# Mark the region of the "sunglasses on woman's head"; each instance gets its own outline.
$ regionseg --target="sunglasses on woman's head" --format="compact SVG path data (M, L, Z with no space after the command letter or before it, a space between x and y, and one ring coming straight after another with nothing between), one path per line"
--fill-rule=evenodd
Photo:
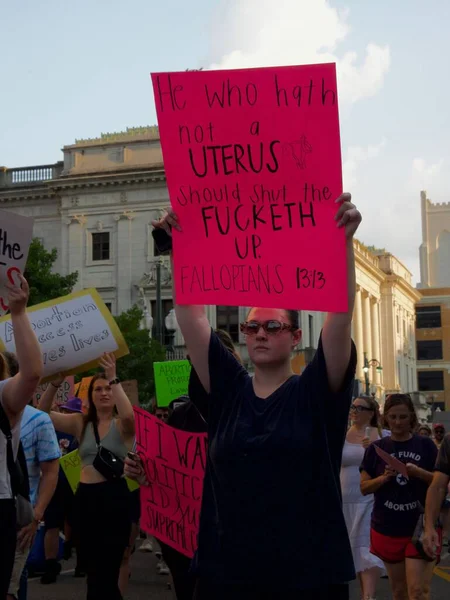
M360 413L365 411L372 412L373 410L372 408L364 407L366 406L352 404L350 408L350 410L352 410Z
M246 335L256 335L259 331L261 327L266 334L274 335L286 330L292 330L292 325L281 322L277 320L257 321L252 320L247 322L241 323L240 327L240 331Z

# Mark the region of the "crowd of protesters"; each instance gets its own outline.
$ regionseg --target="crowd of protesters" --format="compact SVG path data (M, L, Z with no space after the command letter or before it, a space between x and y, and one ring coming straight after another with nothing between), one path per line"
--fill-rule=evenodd
M155 415L176 429L209 435L197 550L192 560L157 539L146 537L140 550L156 552L159 574L172 576L174 593L178 600L202 600L349 599L349 582L357 577L363 600L374 600L380 576L388 575L394 600L428 600L433 569L441 554L450 472L450 443L443 424L419 425L410 395L398 393L387 396L381 417L378 402L371 396L352 397L357 355L350 336L355 292L353 237L362 217L346 193L338 199L337 226L346 230L348 312L327 315L315 357L300 376L291 373L291 353L301 339L297 311L252 307L241 327L255 372L250 377L226 332L211 329L203 306L176 305L176 314L192 366L188 394L174 401L167 410L158 406ZM87 394L87 412L75 396L58 408L54 400L64 377L57 377L48 386L36 407L29 406L43 373L41 351L26 314L29 287L23 277L20 286L8 286L8 299L15 337L16 355L0 354L0 555L0 599L26 599L27 560L42 522L44 562L41 584L54 584L61 570L60 560L76 554L75 577L86 578L87 600L124 598L129 581L131 557L139 535L140 506L139 491L130 492L124 474L142 486L150 485L140 456L134 452L136 431L133 408L117 376L115 356L107 353L99 359L99 372L91 379ZM77 449L81 462L81 477L75 495L59 465L60 456ZM171 210L153 225L168 232L182 227Z

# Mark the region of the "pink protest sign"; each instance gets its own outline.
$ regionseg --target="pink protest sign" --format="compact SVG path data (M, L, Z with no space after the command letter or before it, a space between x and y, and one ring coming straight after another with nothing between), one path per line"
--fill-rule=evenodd
M165 168L171 204L178 216L183 232L174 232L174 277L178 303L197 304L259 306L330 311L347 311L346 255L344 230L337 228L334 219L337 208L335 201L342 192L341 159L335 64L225 71L199 71L153 74L152 78Z
M149 486L141 486L141 529L187 556L192 557L197 547L197 541L203 482L207 450L207 434L194 434L174 429L142 409L134 407L136 422L136 450L143 459Z

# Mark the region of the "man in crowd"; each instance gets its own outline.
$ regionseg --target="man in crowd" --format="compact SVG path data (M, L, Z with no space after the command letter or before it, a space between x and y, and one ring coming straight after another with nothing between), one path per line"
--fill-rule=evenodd
M18 537L15 561L7 598L11 600L18 599L25 600L27 591L22 588L19 596L19 589L21 585L21 576L26 564L27 558L40 522L44 518L44 513L55 491L58 479L60 450L53 425L48 415L28 405L24 410L21 420L21 432L20 437L26 458L30 488L30 500L34 509L34 519L32 523L18 532ZM7 358L12 377L18 370L18 366L14 356L9 354Z
M444 425L441 423L435 423L433 426L434 436L434 440L437 447L440 448L443 441L446 433Z

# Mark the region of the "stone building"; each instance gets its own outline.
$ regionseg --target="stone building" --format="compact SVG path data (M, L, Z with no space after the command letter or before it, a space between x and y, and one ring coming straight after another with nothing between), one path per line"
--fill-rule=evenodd
M153 242L151 222L169 202L157 127L146 127L115 134L106 134L97 139L81 140L63 148L63 161L50 165L12 169L0 168L0 208L35 217L34 233L48 249L55 247L59 251L55 269L63 274L74 271L79 273L77 288L96 287L113 314L118 314L137 303L144 309L146 326L154 325L157 311L157 297L161 297L162 313L161 326L172 307L172 281L169 259L159 255ZM414 305L420 295L411 287L411 273L390 253L371 251L355 240L358 287L353 332L359 355L358 376L361 390L367 385L381 398L387 389L412 391L415 387ZM300 366L306 364L313 356L324 320L324 314L301 310L300 316L303 338L298 354ZM235 341L241 344L241 355L247 359L238 326L248 312L245 307L218 306L207 308L211 324L228 330ZM177 331L174 342L180 348L184 342ZM370 363L365 368L364 357Z
M450 202L446 203L433 203L427 196L426 191L421 191L420 195L421 201L422 239L422 243L420 247L420 269L421 277L420 288L446 288L450 287Z
M367 247L355 240L355 251L357 290L353 326L353 335L360 359L357 368L357 379L364 383L364 391L369 380L369 391L382 400L385 394L397 391L411 392L416 390L415 305L421 294L412 286L412 274L398 259L386 251Z
M416 307L416 325L418 369L418 389L425 395L435 410L450 411L450 203L432 203L424 190L420 192L422 226L422 243L420 247L420 261L421 281L419 285L422 296Z

